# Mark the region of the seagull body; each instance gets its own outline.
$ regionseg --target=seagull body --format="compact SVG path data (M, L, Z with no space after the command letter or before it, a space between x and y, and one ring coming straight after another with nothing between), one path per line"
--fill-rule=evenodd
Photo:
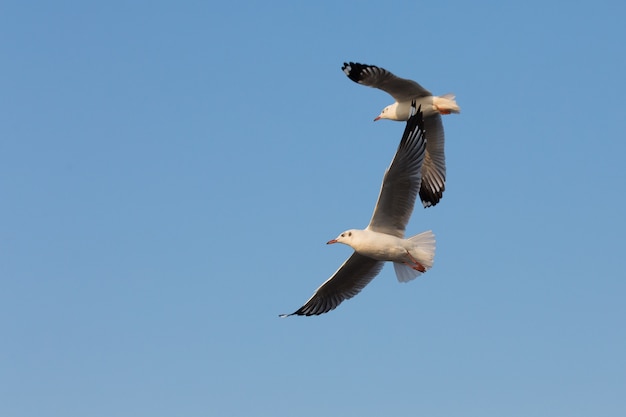
M421 233L411 238L407 239L367 229L362 230L352 229L342 233L337 238L328 242L328 244L341 243L349 245L359 254L379 261L393 261L399 281L406 282L416 277L432 267L434 256L434 238L434 234L430 231Z
M342 70L351 80L359 84L383 90L392 96L396 102L384 108L374 120L387 119L397 121L405 121L409 118L412 101L422 109L424 120L424 127L427 137L426 155L423 168L423 176L421 188L419 193L424 207L434 206L439 202L445 189L445 178L446 172L444 146L444 132L441 118L441 114L459 113L460 109L455 100L454 95L448 94L441 96L435 96L415 81L398 77L386 70L379 67L350 62L343 65Z
M352 246L358 253L380 261L389 261L402 263L407 261L407 251L413 250L415 245L411 245L409 240L405 239L383 233L376 232L368 229L362 230L352 229L343 233L335 239L328 242L328 244L337 243L342 243Z
M391 164L385 173L377 203L369 225L363 230L353 229L347 230L327 244L341 243L351 246L355 251L334 274L318 288L311 298L299 309L291 314L280 315L284 317L294 315L318 315L333 310L344 300L351 298L360 292L380 271L386 261L392 261L399 282L406 282L412 280L432 267L434 258L435 248L434 234L429 230L407 239L404 238L405 229L412 212L421 181L421 168L425 157L426 141L424 134L422 112L413 108L414 114L409 118L398 149Z
M414 100L426 109L423 113L425 118L427 118L442 114L460 113L460 109L455 101L455 97L451 94L447 94L442 96L435 96L429 95L421 97L415 97ZM397 121L404 121L408 120L411 106L411 102L401 101L392 104L384 108L379 115L373 120L387 119Z

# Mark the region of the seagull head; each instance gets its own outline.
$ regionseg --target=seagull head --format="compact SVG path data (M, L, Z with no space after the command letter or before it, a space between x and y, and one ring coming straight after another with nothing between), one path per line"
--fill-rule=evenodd
M386 119L397 120L396 111L397 106L398 102L388 106L384 108L381 112L373 121L377 121L381 119Z
M345 244L350 245L350 242L354 239L356 231L351 229L344 232L339 235L338 237L327 242L327 244L341 243Z

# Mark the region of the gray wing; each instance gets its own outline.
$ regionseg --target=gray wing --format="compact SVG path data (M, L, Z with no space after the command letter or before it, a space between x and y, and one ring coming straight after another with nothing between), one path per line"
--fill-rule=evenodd
M444 145L444 131L440 114L435 114L424 119L425 136L427 140L426 149L426 154L422 168L422 180L419 194L424 207L434 206L441 200L445 187L446 171Z
M326 313L334 309L345 300L353 297L359 293L380 271L384 267L384 262L375 260L364 256L354 252L334 274L316 290L314 294L303 306L293 313L279 315L285 317L293 315L304 315L308 316Z
M343 72L352 80L357 83L367 86L380 89L388 93L398 102L403 102L410 101L415 98L433 96L430 92L414 81L398 77L385 69L375 66L349 62L351 63L344 63L342 67Z
M388 234L403 238L405 229L413 210L421 181L421 168L425 157L426 141L424 134L424 123L421 111L419 109L408 119L401 141L391 164L385 173L375 210L368 226L369 230Z

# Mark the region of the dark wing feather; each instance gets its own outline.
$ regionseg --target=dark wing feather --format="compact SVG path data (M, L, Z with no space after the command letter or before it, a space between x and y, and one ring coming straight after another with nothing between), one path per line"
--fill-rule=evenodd
M304 315L308 316L326 313L334 309L345 300L353 297L359 293L380 271L384 265L384 262L375 260L364 256L354 252L334 274L316 290L314 294L303 306L293 313L280 315L283 317L294 315Z
M398 77L392 73L380 67L351 62L343 64L342 69L345 74L354 82L367 86L380 89L388 93L398 102L403 102L410 101L415 98L432 96L432 94L415 81Z
M424 207L428 207L436 205L441 199L445 188L446 172L444 142L444 131L440 114L434 114L424 119L425 136L427 141L426 148L426 154L422 168L422 180L419 194Z

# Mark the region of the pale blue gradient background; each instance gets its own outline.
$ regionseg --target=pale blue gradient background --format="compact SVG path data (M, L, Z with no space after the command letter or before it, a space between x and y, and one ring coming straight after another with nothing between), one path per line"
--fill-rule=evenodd
M210 416L626 416L626 268L624 261L626 174L624 2L385 2L154 2L4 1L0 5L0 415L13 417ZM391 100L385 93L353 84L339 69L344 60L379 65L403 77L415 79L436 94L455 92L463 113L444 117L449 182L441 204L428 210L417 207L406 233L433 229L438 240L435 268L414 282L400 285L390 265L359 295L325 316L277 318L298 308L352 251L348 247L324 245L343 230L368 224L384 172L394 153L405 124L372 120Z

